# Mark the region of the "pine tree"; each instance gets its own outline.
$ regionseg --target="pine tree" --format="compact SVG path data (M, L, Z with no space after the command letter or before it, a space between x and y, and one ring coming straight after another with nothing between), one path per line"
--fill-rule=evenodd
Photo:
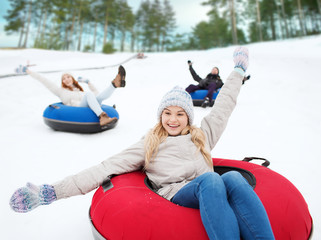
M176 27L176 24L175 13L172 6L171 6L169 1L168 0L164 0L163 7L163 11L162 9L164 21L163 27L161 33L161 51L164 51L167 43L171 41L169 39L171 36L171 34Z
M26 11L27 5L25 0L9 0L11 8L11 9L8 10L8 14L4 16L7 22L4 29L8 34L12 34L18 32L19 32L19 38L18 47L22 47L22 40L24 36L25 32L25 24L27 17Z

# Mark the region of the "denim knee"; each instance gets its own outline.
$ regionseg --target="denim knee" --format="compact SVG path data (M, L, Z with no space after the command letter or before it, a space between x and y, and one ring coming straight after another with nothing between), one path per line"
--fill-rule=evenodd
M235 171L230 171L225 173L221 176L223 180L226 187L234 187L245 184L249 184L248 183L245 179L239 172Z
M218 194L221 190L222 192L222 193L226 191L224 183L221 177L218 173L214 172L207 172L198 177L199 183L199 188L203 190L210 191L216 191Z
M220 175L218 173L214 172L207 172L205 173L200 176L199 177L201 181L206 181L213 182L217 181L220 177Z

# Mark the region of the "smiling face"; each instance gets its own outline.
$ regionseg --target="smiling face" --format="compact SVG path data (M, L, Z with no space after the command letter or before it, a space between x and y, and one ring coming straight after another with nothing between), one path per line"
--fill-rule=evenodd
M188 117L186 113L183 108L176 106L172 106L165 108L162 113L161 118L162 125L166 131L167 131L170 136L175 136L180 135L182 131L188 124Z
M73 86L73 79L71 75L69 74L64 74L62 77L62 81L65 85L65 86L69 87Z

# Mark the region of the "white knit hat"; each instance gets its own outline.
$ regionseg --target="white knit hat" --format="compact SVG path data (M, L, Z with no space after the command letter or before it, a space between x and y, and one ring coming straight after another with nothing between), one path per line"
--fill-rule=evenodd
M192 125L194 118L193 103L190 94L180 87L179 86L175 86L175 87L164 95L162 99L158 108L157 114L157 118L160 119L160 117L163 111L166 107L173 106L178 106L184 109L184 110L188 116L189 120L189 124Z

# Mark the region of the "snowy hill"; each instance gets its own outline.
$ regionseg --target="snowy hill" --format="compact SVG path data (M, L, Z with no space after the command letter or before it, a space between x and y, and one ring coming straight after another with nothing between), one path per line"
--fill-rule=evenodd
M128 61L124 65L127 71L127 86L123 89L117 89L111 98L103 103L109 105L116 104L120 119L116 128L100 133L90 135L59 132L54 131L45 125L42 118L42 114L47 105L60 101L38 82L29 76L0 78L0 147L1 168L0 173L0 207L1 211L0 220L1 230L0 239L78 239L92 239L88 213L92 195L94 191L86 195L58 201L48 206L40 207L28 214L19 214L12 211L8 205L11 193L29 181L36 184L53 183L61 179L98 163L134 143L156 123L156 111L160 100L164 93L176 85L185 87L194 82L188 70L187 59L193 60L195 71L201 76L205 76L213 66L219 67L221 76L224 82L233 68L232 54L235 47L208 50L166 53L147 53L147 58ZM320 65L321 61L321 36L300 39L252 44L248 45L250 53L250 64L247 72L252 78L242 87L237 106L220 141L212 152L212 156L240 160L248 156L266 157L271 163L270 168L288 178L300 191L307 202L314 221L314 232L313 239L321 239L321 193L319 189L321 160L321 93ZM131 57L132 53L118 53L111 55L93 53L63 52L28 49L26 50L0 50L0 75L9 74L20 64L24 64L29 60L31 64L37 64L31 68L35 71L62 70L45 75L60 85L61 72L81 68L115 65ZM74 76L88 77L101 91L115 76L118 70L116 66L103 69L83 71L73 71ZM195 108L195 122L197 126L210 109Z

